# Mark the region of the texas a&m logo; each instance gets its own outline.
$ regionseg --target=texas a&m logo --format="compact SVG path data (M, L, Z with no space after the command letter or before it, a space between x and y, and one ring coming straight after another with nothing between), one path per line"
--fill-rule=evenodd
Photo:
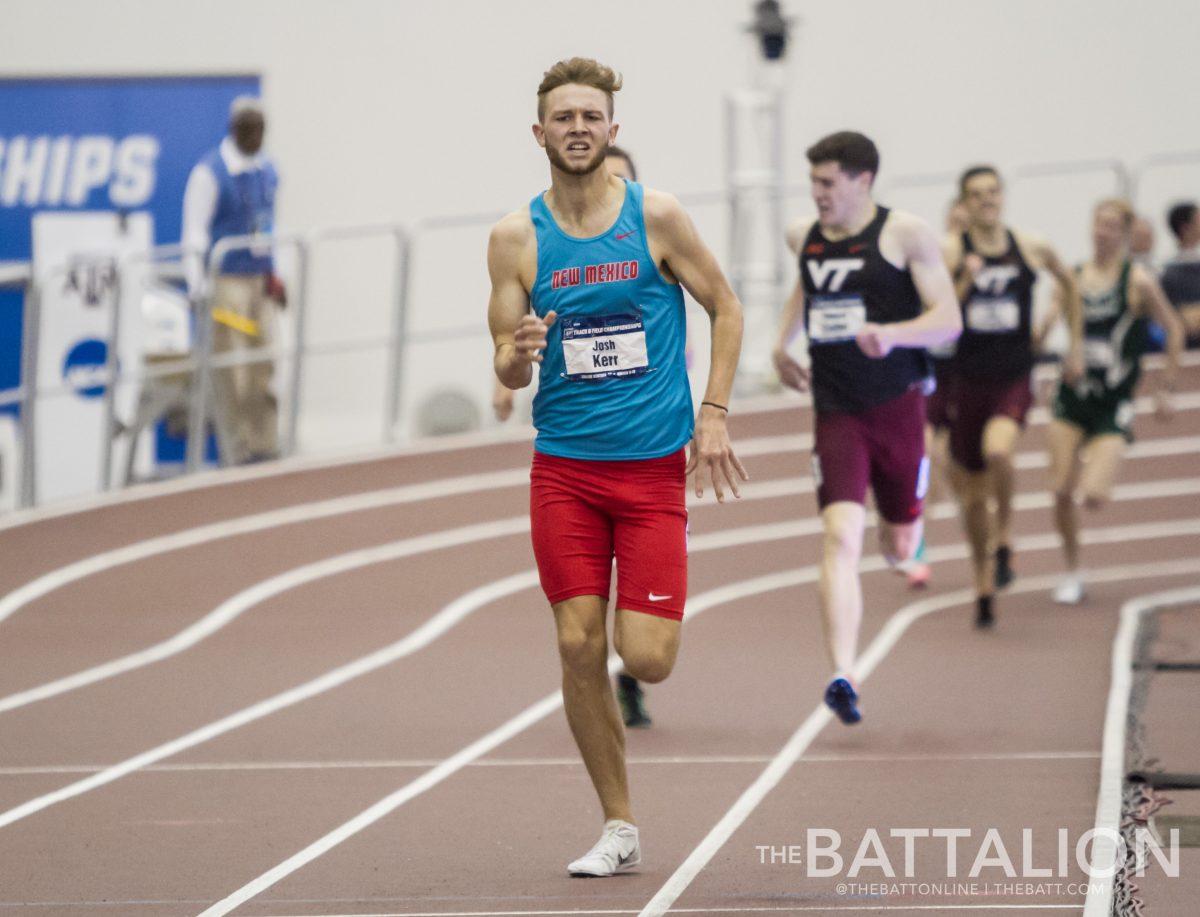
M814 284L818 291L839 292L851 272L861 269L865 265L865 260L861 258L834 258L821 261L810 259L806 261L807 266Z

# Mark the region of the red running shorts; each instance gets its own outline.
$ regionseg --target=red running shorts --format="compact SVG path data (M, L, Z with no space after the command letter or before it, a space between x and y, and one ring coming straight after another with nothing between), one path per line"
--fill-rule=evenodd
M614 558L618 575L617 607L681 621L687 592L687 513L685 501L685 451L654 459L627 461L592 461L551 456L534 452L531 474L531 530L533 547L543 590L551 605L582 594L609 598Z

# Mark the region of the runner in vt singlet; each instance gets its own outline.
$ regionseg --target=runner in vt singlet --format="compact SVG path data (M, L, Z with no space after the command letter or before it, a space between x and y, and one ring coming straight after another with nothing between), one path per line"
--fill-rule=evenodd
M820 594L828 649L834 675L826 689L825 702L845 724L861 719L854 670L862 603L858 572L865 521L864 499L869 485L879 513L880 545L894 564L910 560L920 540L922 503L928 470L924 452L924 389L930 377L926 347L947 342L957 336L960 322L951 284L931 230L915 217L876 205L870 192L880 159L873 143L860 133L842 132L823 139L808 150L818 220L799 221L788 233L788 244L798 256L800 278L784 311L774 361L783 383L803 391L811 386L815 416L813 470L824 531ZM788 350L802 323L807 333L810 368L806 368Z
M898 347L882 358L868 357L857 344L856 335L865 323L894 323L918 318L924 309L909 271L894 266L881 255L878 241L891 210L876 205L874 219L856 235L831 241L823 234L819 222L814 222L803 242L799 263L805 298L805 323L810 347L814 407L818 414L859 413L923 387L932 370L924 349Z
M963 172L958 188L967 213L968 229L945 239L944 252L961 304L964 329L954 357L947 410L953 486L962 504L964 526L970 544L977 598L976 625L989 628L994 622L993 593L1013 580L1010 541L1014 482L1013 455L1032 400L1031 375L1037 347L1046 330L1033 328L1033 289L1039 269L1051 272L1059 285L1071 333L1071 350L1065 362L1065 373L1073 379L1080 370L1080 307L1073 277L1047 243L1009 228L1002 222L1003 188L998 172L992 166L975 166Z

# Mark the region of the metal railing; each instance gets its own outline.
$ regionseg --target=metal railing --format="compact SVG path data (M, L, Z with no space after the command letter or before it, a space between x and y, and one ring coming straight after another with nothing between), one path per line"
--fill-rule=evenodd
M194 339L191 354L134 370L120 366L117 344L121 330L120 308L114 308L109 324L109 347L103 372L96 375L95 384L104 383L105 430L109 433L101 459L101 484L106 489L113 483L116 386L187 373L193 377L188 406L187 472L194 472L202 466L213 371L250 363L291 359L286 384L287 409L281 428L282 454L293 455L299 450L299 431L308 358L315 355L353 353L382 348L386 349L386 389L378 441L395 442L401 427L405 372L409 347L420 342L461 340L483 334L482 323L414 333L410 326L416 260L422 241L434 232L487 227L504 215L494 211L430 217L410 225L392 222L319 228L312 231L230 237L217 241L205 260L206 294L193 301ZM388 336L316 344L309 340L310 302L316 248L326 242L390 238L394 276L388 300L389 326ZM297 269L288 300L293 317L294 341L287 349L276 344L221 354L212 353L212 299L223 258L230 252L264 246L287 247L296 253ZM0 285L26 290L20 384L0 395L0 406L16 404L19 409L21 472L17 501L22 508L36 504L36 433L38 400L72 391L72 386L39 387L37 383L39 338L43 284L24 263L0 275ZM1100 172L1112 174L1115 192L1127 194L1136 205L1146 176L1160 169L1200 164L1199 150L1150 156L1131 167L1114 158L1028 164L1005 170L1012 185L1039 178ZM957 172L932 172L892 176L880 183L882 198L895 191L946 188L946 201L953 195ZM167 245L117 261L117 296L131 269L141 262L151 262L160 271L191 255L178 245ZM730 203L729 189L680 194L680 201L690 208ZM807 182L783 185L783 198L792 200L808 192ZM63 276L64 266L45 276Z
M257 235L232 236L221 239L211 250L207 264L207 295L196 302L196 356L198 384L194 384L189 411L187 469L191 473L202 465L211 371L287 357L292 361L288 390L288 412L283 434L283 455L293 455L296 450L306 357L316 353L345 352L385 347L388 361L384 414L381 425L381 441L394 443L400 419L400 390L404 367L411 266L411 235L405 226L398 223L376 223L322 228L306 233L284 233L269 238ZM393 246L394 274L389 335L383 342L376 339L332 346L310 345L307 340L308 294L312 282L313 250L323 242L376 238L391 238ZM298 288L289 299L295 303L294 318L295 339L292 347L285 349L274 345L214 356L212 352L212 308L219 269L224 257L232 251L247 250L271 244L291 246L299 259Z

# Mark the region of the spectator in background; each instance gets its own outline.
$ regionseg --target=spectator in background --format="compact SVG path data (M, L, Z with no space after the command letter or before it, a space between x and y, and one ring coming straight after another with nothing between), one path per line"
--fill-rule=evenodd
M1156 279L1158 273L1154 261L1155 234L1152 222L1144 216L1135 215L1130 231L1128 252L1130 262L1140 266ZM1148 324L1148 339L1146 345L1147 352L1163 352L1166 346L1167 331L1150 316L1145 319Z
M188 179L183 204L183 244L186 252L185 271L189 294L193 301L211 295L212 352L216 357L271 345L275 305L282 307L286 301L283 286L274 273L274 259L270 244L231 248L220 260L212 290L208 289L207 261L215 243L226 237L273 233L278 176L274 164L262 151L266 120L260 99L245 96L235 99L230 108L229 135L194 167ZM212 371L218 443L223 466L269 460L278 457L278 409L271 385L274 366L270 360L259 360Z
M1169 210L1167 219L1171 230L1178 242L1178 251L1175 257L1164 266L1160 281L1167 298L1178 313L1184 327L1188 348L1200 347L1200 210L1195 202L1190 201L1175 205Z
M1134 220L1130 235L1129 252L1130 260L1148 270L1153 270L1153 253L1155 242L1155 235L1153 225L1145 216L1137 215Z

